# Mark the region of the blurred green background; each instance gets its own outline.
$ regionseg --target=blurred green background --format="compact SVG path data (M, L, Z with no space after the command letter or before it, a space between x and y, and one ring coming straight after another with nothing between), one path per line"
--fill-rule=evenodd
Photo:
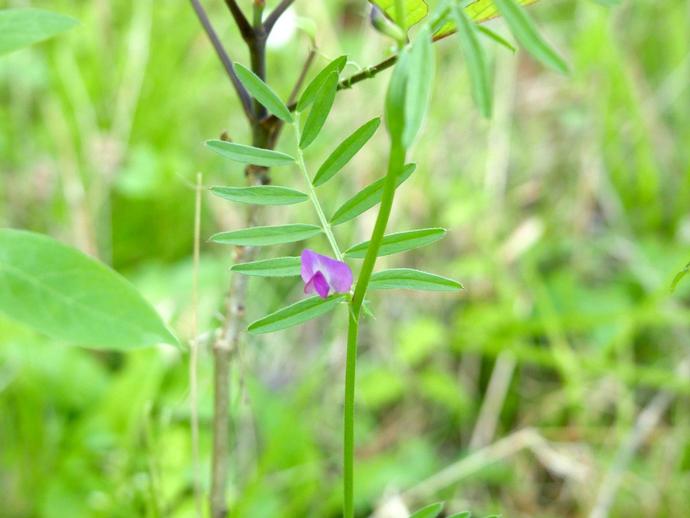
M592 1L542 0L529 11L572 66L569 78L546 71L525 55L487 44L495 64L496 112L491 122L481 119L473 106L457 42L453 37L436 44L439 70L430 118L412 155L418 170L400 189L390 228L394 230L439 225L450 229L442 244L381 260L380 266L414 266L458 278L466 285L461 295L379 292L371 297L377 320L364 321L357 390L357 503L360 516L405 517L405 508L445 499L448 510L518 517L685 517L690 509L690 310L690 282L671 295L669 283L690 257L690 4L683 0L626 0L611 11ZM190 338L194 189L195 172L202 171L205 185L243 185L243 171L205 150L201 143L226 131L239 143L250 140L239 104L188 2L44 0L30 3L77 17L81 25L64 36L0 59L0 225L45 232L101 258L133 281L183 337ZM122 355L65 347L0 316L0 517L70 517L193 516L186 354L165 347ZM233 362L231 511L235 517L337 517L340 511L340 463L345 314L337 314L276 335L246 338ZM296 2L296 14L317 21L320 66L343 52L351 57L350 73L388 56L390 44L368 26L366 1ZM323 134L307 153L313 171L340 138L380 112L387 73L341 93ZM231 249L202 244L200 316L206 346L221 322ZM321 189L328 212L383 173L387 140L381 131L336 180ZM308 51L308 39L285 23L269 52L269 82L286 98ZM301 297L301 281L251 279L246 311L251 320ZM208 485L213 378L210 351L204 346L200 359L202 477ZM204 196L203 236L242 225L241 207ZM235 59L247 62L244 47L221 0L206 0L211 17ZM336 232L344 244L365 240L373 222L372 211ZM307 206L266 209L265 222L312 221ZM274 171L275 183L301 187L295 170ZM284 246L261 255L298 255L298 246ZM295 143L286 135L278 149L291 150ZM24 1L3 1L0 7L29 5ZM500 20L489 25L507 36ZM309 244L325 253L325 242Z

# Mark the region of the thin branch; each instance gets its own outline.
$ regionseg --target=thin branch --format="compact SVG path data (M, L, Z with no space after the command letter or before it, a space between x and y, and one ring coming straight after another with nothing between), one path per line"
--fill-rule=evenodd
M348 89L353 85L364 80L375 77L379 73L393 66L397 61L398 57L397 55L393 55L377 64L366 68L360 72L353 75L341 81L338 85L337 90Z
M274 26L277 21L282 15L292 4L295 0L282 0L278 6L270 13L264 22L264 28L266 35L270 34Z
M225 3L230 11L234 19L242 37L245 42L249 42L254 36L254 31L250 23L235 0L225 0Z
M309 70L312 65L316 55L316 49L312 47L303 65L302 69L292 90L288 99L288 104L292 104L296 101L299 94L304 83Z
M254 118L251 108L251 98L235 73L232 61L223 47L204 9L199 0L190 0L193 8L199 20L225 69L227 74L233 85L241 102L245 114L250 121Z

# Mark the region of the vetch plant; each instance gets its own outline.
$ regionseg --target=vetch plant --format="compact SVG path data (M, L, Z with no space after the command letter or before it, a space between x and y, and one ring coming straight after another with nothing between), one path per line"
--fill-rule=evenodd
M265 70L257 67L251 70L237 63L231 66L233 82L243 96L251 98L256 127L270 128L268 137L262 142L247 145L221 140L209 140L206 146L228 159L254 167L294 167L302 174L302 186L252 185L244 188L216 187L211 192L228 200L253 205L283 205L311 202L316 222L300 222L271 226L255 226L219 233L210 238L216 243L255 248L319 238L326 241L331 250L330 258L305 247L300 257L268 258L237 263L231 268L236 273L263 277L301 275L307 296L249 324L248 331L254 334L271 333L304 323L344 306L343 319L347 317L347 340L343 427L343 516L354 517L354 455L355 385L359 328L367 294L372 290L409 289L440 291L456 291L462 288L460 283L437 274L409 268L374 271L378 257L402 252L429 245L442 238L447 230L440 228L408 229L388 233L387 228L397 189L414 171L415 165L407 163L408 153L422 126L429 103L435 70L433 42L456 32L470 74L473 97L481 113L488 117L491 113L491 73L479 37L486 36L502 45L513 48L503 37L480 27L477 23L499 15L504 16L511 31L522 46L543 63L561 72L567 70L564 62L539 35L530 19L515 0L441 1L430 15L427 4L420 0L374 1L372 19L376 28L396 40L397 52L390 58L349 78L340 78L348 59L345 55L334 59L313 78L296 101L283 102L265 81ZM385 174L335 210L328 211L318 192L319 187L335 179L380 127L379 117L369 120L341 142L313 173L309 166L306 153L327 122L338 91L377 74L394 65L383 109L389 140L389 156ZM377 205L379 211L369 240L345 247L339 242L334 229ZM287 153L271 150L282 126L289 126L294 134L297 148ZM436 516L442 508L436 504L425 509L419 516ZM408 41L408 28L419 23L412 42ZM275 12L292 2L282 2ZM234 16L238 7L230 1ZM300 86L299 81L293 93L295 98ZM352 270L357 272L354 282Z

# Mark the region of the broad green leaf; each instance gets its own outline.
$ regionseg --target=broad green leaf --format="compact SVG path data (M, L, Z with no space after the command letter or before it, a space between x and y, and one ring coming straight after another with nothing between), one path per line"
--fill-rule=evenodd
M432 87L435 71L435 56L433 51L431 35L428 28L424 27L419 32L410 50L409 57L408 81L405 99L405 126L403 134L403 144L409 148L422 125L425 116L430 102Z
M296 160L291 156L281 152L220 140L209 140L205 143L210 149L223 156L239 163L268 167L283 166L293 164Z
M343 168L368 141L374 135L380 124L380 118L374 118L357 129L340 144L336 148L323 163L317 172L313 180L313 185L318 186L322 185L330 179Z
M29 9L10 9L0 10L0 55L37 43L74 27L79 22L70 17L44 10L27 8Z
M553 69L562 73L567 73L568 68L565 62L558 54L542 37L539 33L533 22L523 8L514 0L493 0L499 11L504 18L511 31L520 44L533 56L545 65Z
M485 22L500 15L493 0L473 0L465 6L464 11L468 18L478 24ZM456 27L455 23L452 19L446 21L439 30L434 33L435 38L440 38L456 31ZM538 0L519 0L520 4L525 6L535 2Z
M479 42L476 25L467 18L462 9L453 4L452 10L458 29L457 34L460 45L468 70L470 78L473 98L482 115L489 118L492 111L492 88L489 67L482 47Z
M414 269L404 268L397 268L380 271L373 274L370 281L369 289L376 290L399 289L408 289L428 291L456 291L462 289L462 285L458 282L454 280L434 274Z
M514 45L507 40L501 35L494 31L483 25L475 25L479 32L491 39L495 42L511 51L511 52L516 53L517 49Z
M339 75L343 70L347 63L347 56L340 56L332 61L313 78L302 94L297 104L296 110L300 112L304 111L314 100L324 83L334 71Z
M409 66L409 47L405 47L400 53L389 82L388 88L385 100L384 112L384 116L387 128L392 140L402 143L403 134L405 126L405 102L408 79Z
M338 225L351 220L377 204L381 201L385 180L385 178L381 178L364 188L347 201L339 208L335 212L330 220L331 225ZM399 176L396 183L396 187L401 185L415 170L417 164L407 164Z
M246 229L218 233L211 236L210 241L222 244L226 244L240 246L264 246L288 243L304 240L319 234L323 231L319 226L307 224L289 224L285 225L254 227Z
M442 511L444 506L443 502L438 502L422 508L413 513L409 518L436 518Z
M442 228L428 228L389 234L384 236L377 256L384 256L422 247L430 244L442 238L445 234L446 230ZM366 241L358 244L345 251L345 256L351 258L364 258L370 241Z
M231 201L249 204L262 205L286 205L300 203L308 200L308 195L299 191L286 187L267 185L243 187L213 187L210 189L212 193L218 196Z
M306 120L302 133L299 145L301 149L307 148L316 138L324 125L332 107L335 99L338 81L338 73L332 72L323 83L315 98Z
M404 0L404 9L405 17L404 24L397 21L395 2L397 0L372 0L372 3L381 9L392 20L402 26L409 28L416 24L426 17L428 13L428 4L423 0Z
M276 93L258 76L252 71L239 63L234 63L234 69L239 79L253 97L271 113L277 117L287 122L292 122L292 115L287 107Z
M234 264L231 268L232 271L246 275L266 277L284 277L299 276L301 272L301 261L300 257L280 257L269 259L261 260L245 263Z
M262 318L252 323L248 326L248 331L252 334L260 334L274 332L298 325L322 315L332 310L345 299L345 295L334 295L326 299L323 299L317 296L306 299L281 309Z
M44 235L11 229L0 229L0 310L9 316L62 342L100 349L124 350L161 343L180 345L156 312L127 280L101 263L72 248Z
M472 516L470 511L463 511L465 512L461 512L450 515L448 518L471 518L471 516Z

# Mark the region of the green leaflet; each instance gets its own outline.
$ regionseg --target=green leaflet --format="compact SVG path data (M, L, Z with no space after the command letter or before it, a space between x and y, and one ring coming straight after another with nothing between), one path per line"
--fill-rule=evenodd
M377 256L384 256L422 247L430 244L442 238L445 234L446 230L442 228L428 228L389 234L384 236ZM347 250L344 255L350 258L364 258L370 241L366 241L358 244Z
M267 185L263 186L239 187L213 187L210 189L212 193L218 196L231 201L249 204L262 205L286 205L300 203L308 200L308 195L299 191L286 187Z
M220 140L208 140L205 145L217 153L238 163L249 164L266 167L272 167L289 165L294 163L295 159L291 156L281 152Z
M323 163L317 172L313 180L313 185L318 186L323 185L343 168L368 141L374 135L380 124L380 118L377 117L369 121L357 129L340 144L336 148Z
M513 0L493 0L496 6L501 14L505 19L511 31L520 44L533 56L545 65L557 71L565 74L568 70L567 64L549 44L542 38L531 19L520 5Z
M406 47L400 52L398 60L393 70L389 84L385 100L384 113L384 117L391 140L402 143L404 129L405 129L405 102L408 79L409 47Z
M266 277L282 277L299 276L301 272L301 261L300 257L280 257L244 263L235 264L231 268L232 271L246 275Z
M470 77L473 98L482 115L489 118L492 111L492 88L490 76L490 72L484 51L479 42L476 26L457 5L453 4L452 11L458 28L457 35Z
M443 502L438 502L433 504L426 506L414 512L409 518L436 518L442 511L444 506Z
M329 114L335 99L338 81L338 73L332 72L324 81L315 98L306 120L302 133L299 145L301 149L307 148L316 138L320 132Z
M322 233L322 229L316 225L304 224L287 224L289 225L265 226L255 227L233 231L223 232L211 236L210 241L222 244L226 244L240 246L265 246L288 243L304 240Z
M410 49L408 62L408 78L405 97L405 109L404 113L405 123L403 134L403 143L406 148L410 147L422 124L430 102L435 69L434 53L432 46L432 39L428 27L423 27L419 32Z
M336 306L345 300L345 295L334 295L326 299L322 299L317 296L303 300L279 310L251 323L248 327L248 331L252 334L260 334L274 332L298 325L332 311Z
M259 77L252 71L239 63L234 63L234 69L239 79L253 97L271 113L277 117L287 122L292 122L292 115L287 107L276 93Z
M74 27L79 22L70 17L44 10L27 8L29 9L6 9L0 10L0 55L5 54L47 39Z
M124 350L161 343L180 344L152 307L127 280L101 263L72 248L44 235L11 229L0 229L0 310L10 317L65 343L101 349Z
M369 289L374 290L401 289L408 289L428 291L456 291L462 289L462 285L458 282L454 280L434 274L414 269L406 268L399 268L380 271L373 274L370 281Z
M465 6L464 11L468 18L475 23L480 24L500 15L493 0L473 0ZM434 34L435 38L440 38L454 32L456 29L455 21L451 19L446 21ZM520 5L530 5L538 0L519 0Z
M333 72L340 74L347 64L347 56L340 56L332 61L313 78L300 97L297 104L296 110L300 112L304 111L313 101L326 80L328 79Z
M385 178L381 178L361 190L336 210L330 220L331 225L338 225L346 222L358 216L381 201L385 180ZM416 169L416 164L411 163L406 165L397 180L396 187L401 185Z
M398 22L396 14L395 0L371 0L371 2L382 10L391 20L408 29L422 20L428 15L428 4L423 0L404 0L404 24Z

